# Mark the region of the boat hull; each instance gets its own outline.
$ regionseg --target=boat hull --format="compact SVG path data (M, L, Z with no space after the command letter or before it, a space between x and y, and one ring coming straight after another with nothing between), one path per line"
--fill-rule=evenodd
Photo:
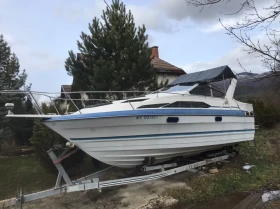
M218 116L222 121L217 120L217 116L211 115L206 116L202 115L174 115L170 116L162 115L153 115L145 116L134 116L99 118L91 118L63 120L55 120L45 121L44 124L48 126L91 156L107 164L119 167L134 167L142 164L145 158L150 157L154 157L156 163L165 161L177 156L188 156L198 154L205 151L212 150L245 141L249 141L254 139L254 118L245 116ZM171 117L174 118L169 123L167 119Z

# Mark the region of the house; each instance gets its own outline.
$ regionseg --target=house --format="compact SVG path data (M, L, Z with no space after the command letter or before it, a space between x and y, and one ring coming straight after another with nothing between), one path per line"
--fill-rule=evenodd
M60 91L61 93L59 99L60 97L60 108L61 110L66 109L68 112L69 104L68 100L66 100L68 97L67 93L63 93L66 92L71 92L71 85L61 85L61 91Z
M187 73L182 69L171 64L159 58L159 51L158 46L154 46L150 49L152 49L152 53L151 55L153 68L155 71L157 75L158 79L158 83L165 82L168 80L168 83L173 82L178 76L182 75ZM61 98L64 98L68 96L62 92L71 92L71 85L62 85L61 88ZM67 106L67 100L64 100L61 104L62 108ZM84 93L82 93L81 96L82 99L87 100L88 96ZM83 59L83 55L80 53L77 54L77 59Z
M66 109L68 111L69 106L70 102L67 100L70 96L71 99L71 94L67 94L67 92L71 92L71 87L73 86L69 85L61 85L61 89L60 100L61 98L60 107L62 109ZM88 99L88 95L85 93L80 93L82 101L82 103L84 99L85 101Z
M182 69L175 66L159 58L159 53L158 46L154 46L153 48L152 46L152 62L153 68L156 72L158 79L158 83L165 82L168 78L168 83L170 83L174 81L175 79L181 75L186 74L186 72Z

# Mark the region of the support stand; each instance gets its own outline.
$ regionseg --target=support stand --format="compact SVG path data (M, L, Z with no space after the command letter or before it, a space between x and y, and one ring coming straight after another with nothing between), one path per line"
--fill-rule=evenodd
M61 158L57 158L57 156L55 154L53 149L51 149L47 151L47 152L49 156L53 162L59 173L57 178L55 188L59 188L61 184L61 179L63 178L66 184L69 185L73 185L72 181L71 180L61 164L59 163L65 158L63 154ZM72 154L78 150L74 150L74 151L70 153ZM68 156L70 156L69 154Z

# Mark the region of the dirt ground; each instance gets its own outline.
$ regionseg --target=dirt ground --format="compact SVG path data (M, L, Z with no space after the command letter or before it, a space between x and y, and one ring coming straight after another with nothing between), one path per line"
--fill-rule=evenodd
M133 184L122 186L108 188L104 188L101 192L94 190L83 192L75 192L66 194L62 194L30 202L24 204L23 209L35 209L39 208L46 209L111 209L119 209L123 208L128 209L160 209L164 208L177 209L215 209L219 208L228 209L233 209L237 205L248 197L250 193L239 193L233 194L227 197L218 198L216 199L191 205L179 205L177 200L167 195L165 190L175 188L190 189L185 182L186 178L190 177L193 175L211 175L201 171L197 172L185 172L162 179ZM135 176L141 174L141 173L132 170L116 169L105 175L101 180L107 180L119 178ZM13 206L9 209L16 209L20 206ZM273 209L279 207L271 207L265 206L265 208ZM258 209L262 209L264 207L257 207Z
M68 209L72 208L87 209L115 209L119 208L134 209L142 209L165 208L178 202L177 200L164 194L167 188L188 188L185 182L181 180L187 177L185 176L193 174L185 172L176 176L158 180L139 183L119 187L105 188L100 192L96 191L78 192L57 195L52 197L42 199L27 203L24 204L24 209L35 209L39 208L46 209ZM19 208L17 206L13 207L14 209Z
M175 209L215 209L219 208L228 209L236 209L235 206L244 201L246 202L246 198L251 195L248 193L236 193L226 197L222 197L195 204L185 205L178 204L179 201L170 196L168 196L166 191L173 188L177 190L181 188L185 191L187 188L191 193L194 188L190 189L186 183L188 178L197 176L198 175L220 175L218 174L209 174L207 168L204 170L200 170L197 172L184 172L168 177L156 180L138 183L115 187L105 188L100 192L96 190L91 190L84 192L76 192L65 194L56 195L51 197L25 203L23 207L25 209L35 209L39 208L46 209L112 209L119 209L123 208L130 209L160 209L164 208ZM149 174L135 169L114 168L100 179L100 181L124 178ZM264 208L274 209L279 207L269 207L265 204ZM14 209L19 208L19 205L9 208ZM257 207L258 209L262 209L262 207Z
M119 209L123 208L130 209L160 209L164 208L181 209L217 209L215 208L231 209L246 197L249 194L235 194L226 198L219 198L215 200L192 205L178 205L178 200L175 199L167 195L165 191L168 189L177 188L187 189L189 188L184 181L187 178L193 175L205 175L201 170L199 173L191 172L185 172L162 179L140 183L126 185L117 187L105 188L100 192L93 190L85 192L77 192L65 194L62 194L34 201L24 204L24 209L35 209L39 208L46 209L103 209ZM140 173L129 170L120 170L116 169L106 175L103 178L107 180L111 179L127 177L138 175ZM10 209L17 209L18 205L14 207ZM210 175L212 174L205 174Z

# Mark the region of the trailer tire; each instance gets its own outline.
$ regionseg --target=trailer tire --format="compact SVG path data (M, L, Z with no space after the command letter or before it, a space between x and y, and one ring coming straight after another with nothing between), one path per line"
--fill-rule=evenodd
M239 155L239 151L238 151L234 149L233 148L230 152L231 157L235 157Z

